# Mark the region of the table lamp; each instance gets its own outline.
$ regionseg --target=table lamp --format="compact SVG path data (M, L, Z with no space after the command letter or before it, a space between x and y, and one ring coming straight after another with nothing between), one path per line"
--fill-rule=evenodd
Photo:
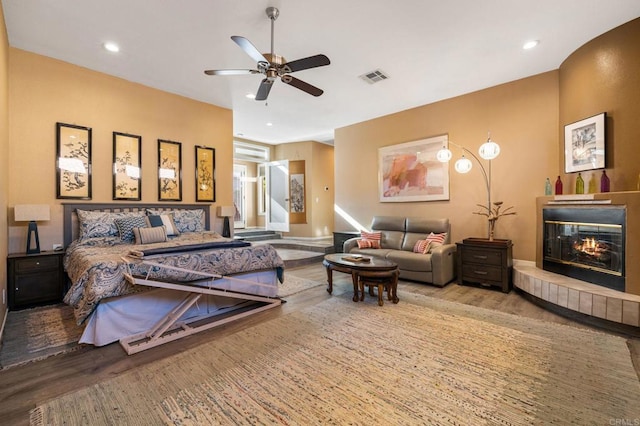
M229 218L235 216L235 206L217 206L217 216L224 218L223 225L223 229L222 236L227 238L231 238Z
M29 223L28 227L26 253L29 254L33 254L40 253L40 246L37 225L37 221L50 221L50 205L27 204L29 205L15 205L14 210L14 220L17 222L28 221Z

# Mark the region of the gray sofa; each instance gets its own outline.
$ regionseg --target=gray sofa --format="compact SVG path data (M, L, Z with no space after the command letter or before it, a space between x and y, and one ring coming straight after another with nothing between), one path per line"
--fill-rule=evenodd
M381 231L381 249L359 249L357 241L360 237L350 239L344 242L343 249L345 253L355 253L384 258L398 264L400 276L402 278L429 283L442 287L456 278L455 257L456 245L450 243L450 225L448 219L429 219L417 217L374 216L371 226L371 231ZM431 233L448 233L445 242L442 246L434 247L429 254L413 253L415 242L424 238Z

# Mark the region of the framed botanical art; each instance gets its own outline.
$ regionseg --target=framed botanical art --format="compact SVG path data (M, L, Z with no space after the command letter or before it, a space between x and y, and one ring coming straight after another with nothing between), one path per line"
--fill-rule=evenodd
M600 113L600 114L566 125L564 142L565 152L565 171L566 173L605 168L605 147L606 113Z
M56 141L57 145L56 158L56 191L58 199L91 199L92 195L91 164L91 150L92 128L57 122L56 125Z
M215 202L215 149L202 146L195 146L196 174L196 201Z
M449 200L449 183L448 164L440 162L436 157L437 152L448 142L447 135L441 135L435 137L379 148L378 152L379 156L378 182L379 190L379 198L381 202L404 202Z
M141 200L141 136L126 134L125 133L113 132L113 200Z
M159 201L182 201L182 172L181 165L182 161L181 154L181 143L179 142L164 140L158 140L158 197Z

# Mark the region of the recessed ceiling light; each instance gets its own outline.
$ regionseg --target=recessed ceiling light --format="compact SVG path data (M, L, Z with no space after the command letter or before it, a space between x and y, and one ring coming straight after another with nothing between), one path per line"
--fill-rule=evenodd
M527 50L536 47L539 43L539 41L537 40L532 40L527 42L523 45L523 49Z
M245 95L247 97L245 98L251 99L255 99L255 94L251 93L249 93Z
M119 52L120 48L119 47L115 42L105 42L104 44L103 42L103 47L107 50L114 53Z
M273 123L269 122L267 122L266 125L269 126L273 126Z

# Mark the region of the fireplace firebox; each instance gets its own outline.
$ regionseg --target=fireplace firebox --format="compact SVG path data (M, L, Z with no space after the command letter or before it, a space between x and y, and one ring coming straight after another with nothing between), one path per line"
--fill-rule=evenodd
M547 206L543 208L543 269L620 291L625 291L625 238L626 208L622 206L612 206L590 205L577 207L557 206Z

